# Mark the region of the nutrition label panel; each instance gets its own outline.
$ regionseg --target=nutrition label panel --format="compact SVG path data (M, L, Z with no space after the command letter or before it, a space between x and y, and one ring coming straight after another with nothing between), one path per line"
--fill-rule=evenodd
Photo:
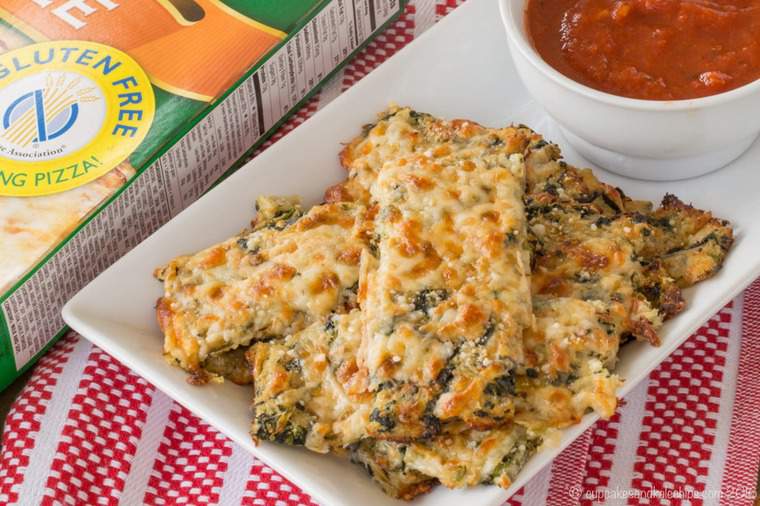
M257 129L263 132L268 130L312 88L321 81L342 61L398 10L398 0L337 0L316 16L252 77L257 106Z
M333 0L282 46L255 72L226 97L204 118L135 180L109 205L66 242L64 246L3 302L1 307L10 335L17 370L22 368L65 326L59 313L66 301L99 273L198 198L237 160L272 128L376 30L400 9L398 0Z

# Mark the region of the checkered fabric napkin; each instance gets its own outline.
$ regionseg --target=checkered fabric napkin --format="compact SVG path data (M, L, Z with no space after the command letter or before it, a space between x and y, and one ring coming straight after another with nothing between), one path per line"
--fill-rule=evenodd
M110 505L202 504L288 506L316 504L305 493L90 343L72 333L60 341L40 362L7 418L0 458L0 503ZM511 505L672 504L750 506L753 502L760 448L760 281L726 306L632 392L611 420L598 422L507 502ZM457 0L415 0L397 22L378 37L294 117L268 144L283 136L457 6Z

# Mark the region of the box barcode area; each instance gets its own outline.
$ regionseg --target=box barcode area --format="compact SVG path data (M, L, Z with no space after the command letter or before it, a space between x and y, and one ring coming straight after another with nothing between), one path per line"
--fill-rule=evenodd
M202 195L218 178L376 30L398 11L398 0L334 0L327 5L256 71L244 81L181 139L135 179L119 196L89 222L2 303L1 307L10 335L16 367L21 370L64 326L60 313L65 302L103 270Z

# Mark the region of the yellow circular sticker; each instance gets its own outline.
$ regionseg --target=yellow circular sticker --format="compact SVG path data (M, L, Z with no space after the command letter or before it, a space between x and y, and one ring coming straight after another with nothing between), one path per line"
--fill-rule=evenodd
M61 192L89 182L108 172L128 157L144 139L152 123L155 109L155 98L148 76L128 54L105 45L83 41L58 41L34 44L0 55L0 196L35 196Z

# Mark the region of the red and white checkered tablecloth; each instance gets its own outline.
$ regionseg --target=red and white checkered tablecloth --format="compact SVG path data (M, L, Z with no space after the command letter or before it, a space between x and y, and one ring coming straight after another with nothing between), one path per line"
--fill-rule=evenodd
M45 504L120 505L200 504L288 506L315 504L309 496L86 340L70 333L42 359L9 414L4 431L0 459L0 504ZM746 506L753 504L760 452L760 280L708 322L630 394L611 420L598 422L509 501L510 505L672 504ZM461 3L457 0L413 0L402 17L378 37L294 117L268 144L275 142Z

